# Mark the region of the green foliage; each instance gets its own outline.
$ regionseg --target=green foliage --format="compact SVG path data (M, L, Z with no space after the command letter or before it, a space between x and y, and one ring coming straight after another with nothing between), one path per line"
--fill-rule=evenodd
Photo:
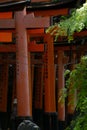
M59 97L58 102L64 103L65 101L65 99L67 95L67 90L68 89L64 88L62 89L61 89L59 93Z
M64 78L65 77L70 73L70 70L66 70L64 74Z
M66 83L67 91L72 84L72 89L70 92L71 93L75 92L72 90L77 90L78 91L77 96L77 102L76 111L78 111L78 114L75 118L71 123L70 127L69 127L65 130L87 130L87 56L83 56L81 59L80 63L76 65L76 68L70 72L70 76Z
M83 6L78 9L74 10L71 14L70 17L66 18L68 17L62 17L59 23L56 23L56 24L49 27L46 31L46 33L50 33L50 34L55 36L55 40L56 39L60 36L64 36L69 38L68 39L69 43L72 39L73 41L73 35L75 32L79 32L83 30L85 28L87 28L87 3L84 3Z

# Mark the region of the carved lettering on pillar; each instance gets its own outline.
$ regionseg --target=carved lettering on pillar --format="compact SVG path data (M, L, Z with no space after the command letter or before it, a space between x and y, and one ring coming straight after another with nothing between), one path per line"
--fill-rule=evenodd
M46 42L45 44L45 48L44 61L44 79L47 79L48 77L48 46Z
M37 74L35 80L36 78L35 83L35 104L34 104L36 109L39 109L37 108L42 109L43 105L43 82L42 84L43 80L43 67L42 66L38 66L37 68L36 66L36 72Z

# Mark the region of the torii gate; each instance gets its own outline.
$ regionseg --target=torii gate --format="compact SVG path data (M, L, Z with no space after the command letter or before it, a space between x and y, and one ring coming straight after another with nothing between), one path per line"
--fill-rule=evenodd
M6 29L8 29L12 32L10 29L16 29L16 45L2 45L1 50L3 52L16 52L16 75L17 83L16 81L17 95L18 104L17 106L18 116L19 120L22 120L27 118L31 119L32 117L32 101L31 96L32 92L31 87L31 78L30 74L31 74L28 68L29 68L30 60L28 51L27 36L26 28L27 28L36 27L36 23L34 21L37 21L37 27L39 27L40 23L42 23L41 28L49 26L49 18L43 18L37 19L39 18L35 18L30 14L26 15L26 9L22 10L24 11L19 11L14 13L15 17L15 19L5 19L1 20L0 24L3 30ZM31 46L32 45L28 46L31 47ZM31 22L32 20L33 22ZM43 22L44 20L44 24ZM31 18L31 21L30 20ZM25 26L26 24L26 27Z

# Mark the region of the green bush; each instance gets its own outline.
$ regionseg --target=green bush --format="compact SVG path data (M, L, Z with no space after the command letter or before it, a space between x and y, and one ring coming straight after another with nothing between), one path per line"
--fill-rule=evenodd
M83 56L82 58L81 56L81 60L79 64L77 64L75 69L70 72L70 75L67 81L66 80L66 85L67 91L72 83L72 90L70 91L71 93L75 92L73 90L77 90L78 91L77 96L77 101L76 110L78 114L77 114L71 122L70 126L65 129L68 130L87 130L87 56Z

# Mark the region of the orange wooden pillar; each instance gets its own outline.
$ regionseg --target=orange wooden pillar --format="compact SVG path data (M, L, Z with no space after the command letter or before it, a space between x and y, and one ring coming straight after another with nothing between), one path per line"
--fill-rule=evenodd
M4 65L0 65L0 111L3 112L7 112L7 99L8 85L8 64L2 64Z
M59 100L60 96L61 98L62 91L64 88L64 62L63 64L64 52L61 50L59 50L58 53L58 100ZM59 130L64 130L65 118L65 101L60 101L61 102L58 101L58 115L59 126Z
M58 127L58 119L56 109L55 93L55 74L54 69L55 71L54 62L54 52L53 39L50 35L46 35L45 38L45 53L44 57L45 55L44 60L45 60L44 63L44 104L45 118L44 116L45 124L44 123L45 128L43 129L48 130L56 130L58 129L57 125Z
M24 25L24 17L26 14L26 9L25 9L22 11L15 12L15 19L16 35L16 73L17 83L16 81L17 89L17 98L18 102L17 107L17 112L19 119L24 119L28 118L31 119L32 117L32 111L31 94L30 96L31 90L31 86L29 86L29 81L32 82L29 79L29 74L28 63L29 59L28 54L27 36L26 29Z
M0 118L1 116L0 120L0 124L2 128L3 129L7 129L8 127L8 120L9 120L7 115L8 107L8 75L9 69L8 62L4 62L6 63L2 62L2 64L0 64ZM3 58L8 58L8 56L6 56ZM2 60L2 58L0 57L1 62Z
M34 108L37 110L41 110L43 107L43 67L39 65L37 66L36 64L35 71L36 75L33 77L35 77L34 84L34 100L35 98L34 103Z
M33 109L34 107L33 112L33 118L34 122L38 122L36 123L41 127L39 128L43 129L43 66L42 66L38 64L36 64L34 68L34 79L33 94Z

